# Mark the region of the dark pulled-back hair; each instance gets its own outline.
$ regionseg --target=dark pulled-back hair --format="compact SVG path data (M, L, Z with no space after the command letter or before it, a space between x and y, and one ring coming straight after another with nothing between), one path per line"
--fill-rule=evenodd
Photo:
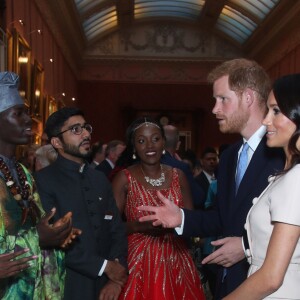
M296 145L298 140L300 136L300 73L288 75L281 77L274 82L272 91L273 89L274 96L277 102L278 106L283 114L288 118L296 125L296 129L289 141L288 149L291 154L291 165L290 169L295 165L300 163L300 152Z
M134 143L135 133L137 129L145 124L146 125L147 123L154 124L159 128L162 136L165 141L165 136L164 131L162 126L158 121L151 117L147 116L144 116L137 119L130 124L126 131L126 138L128 153L131 153L131 155L134 151Z
M53 137L55 137L59 135L64 124L70 117L79 115L84 116L83 112L77 108L71 107L65 107L55 112L50 115L46 122L45 131L47 135L49 140Z

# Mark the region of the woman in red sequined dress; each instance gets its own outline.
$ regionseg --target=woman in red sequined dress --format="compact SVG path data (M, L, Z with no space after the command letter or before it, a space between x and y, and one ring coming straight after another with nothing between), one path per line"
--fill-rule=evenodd
M182 238L176 235L173 230L153 227L152 222L146 223L139 223L138 218L142 215L136 208L141 205L162 205L157 196L157 190L181 207L192 209L192 202L188 184L182 171L160 163L160 159L163 152L165 140L163 130L160 124L149 118L141 118L132 123L127 131L128 149L132 149L133 156L138 162L119 172L113 182L114 195L120 211L126 219L128 235L128 248L129 279L121 294L119 299L148 299L176 299L180 300L205 299L201 284L200 279L185 242Z

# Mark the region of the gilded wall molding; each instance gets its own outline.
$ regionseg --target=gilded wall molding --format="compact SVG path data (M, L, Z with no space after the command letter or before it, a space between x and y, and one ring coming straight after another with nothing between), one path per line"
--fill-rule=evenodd
M95 65L91 63L85 67L81 74L81 80L117 81L124 82L143 82L178 83L207 83L207 74L221 61L210 61L204 62L194 61L176 61L176 63L169 61L161 61L151 60L147 61L131 60L113 60L109 61L100 61Z
M99 59L110 59L120 57L125 58L158 59L191 59L195 60L218 59L228 59L242 55L241 50L234 46L224 39L203 30L195 29L195 27L182 26L181 24L171 23L162 23L155 24L144 24L137 27L133 27L112 33L107 37L98 42L85 51L85 58L88 59L94 58Z

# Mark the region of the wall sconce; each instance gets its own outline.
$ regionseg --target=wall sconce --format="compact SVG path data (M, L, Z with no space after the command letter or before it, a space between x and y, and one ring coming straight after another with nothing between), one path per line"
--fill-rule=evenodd
M38 35L42 35L42 30L41 29L37 29L35 30L34 30L28 33L28 35L30 35L36 32L37 32Z
M52 58L48 58L50 59L46 59L41 62L44 63L52 63L50 64L54 63L54 59Z
M41 93L39 89L36 89L35 91L35 95L38 99L39 98Z
M55 100L60 102L64 105L65 105L66 95L63 91L61 94L58 94L52 97L55 99ZM76 102L76 98L74 97L69 98L74 102L75 100Z
M7 25L7 27L11 25L12 24L16 23L17 21L21 26L25 26L25 24L23 20L21 19L17 19L19 20L15 20L11 22Z
M19 93L22 98L26 98L25 97L26 94L24 90L19 90Z
M28 57L24 56L20 56L19 58L18 56L18 62L21 64L27 64L28 62Z
M60 101L66 96L64 92L57 94L53 96L53 98Z

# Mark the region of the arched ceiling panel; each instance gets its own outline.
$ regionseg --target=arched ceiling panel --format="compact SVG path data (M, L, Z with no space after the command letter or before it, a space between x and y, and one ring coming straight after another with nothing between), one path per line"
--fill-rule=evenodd
M274 7L278 1L266 0L258 0L254 1L250 0L242 0L244 1L238 0L231 0L230 2L238 6L239 6L262 21L267 15Z
M253 57L268 54L270 44L274 45L288 32L299 25L300 1L294 0L159 0L35 0L42 13L52 26L54 34L65 53L72 63L79 66L87 61L110 58L108 59L134 57L138 54L139 58L144 59L146 55L156 60L168 58L170 55L163 56L159 51L152 51L158 48L176 49L172 55L183 60L209 58L214 60L217 56L210 49L217 49L222 54L224 48L233 49L246 56ZM162 32L164 24L174 31ZM201 47L195 53L190 51L199 44ZM221 46L216 44L219 38L223 41ZM178 34L182 43L176 44ZM134 51L139 53L132 56ZM184 49L179 47L184 45ZM210 39L206 37L215 37ZM142 47L142 51L138 50Z
M225 6L222 11L218 20L216 24L216 28L225 33L237 41L242 44L250 36L257 26L257 24L247 17L238 11L228 6Z
M78 10L81 14L84 14L90 10L94 9L96 7L100 4L105 3L106 0L74 0Z
M155 1L139 0L135 0L134 13L135 19L138 19L152 17L177 17L181 18L181 17L196 21L199 17L205 1L193 0L186 1L182 0L164 1Z
M103 33L104 31L117 27L118 23L116 6L112 6L100 12L96 13L88 19L83 22L83 26L84 30L87 40L90 40L94 38L98 35Z
M280 0L238 0L222 1L223 8L220 12L214 11L210 8L221 4L214 2L218 0L135 0L132 6L133 19L138 21L145 19L158 18L166 20L169 18L174 18L183 19L201 24L201 18L207 20L208 18L215 19L214 25L214 29L218 30L229 37L229 39L233 40L241 45L246 42L260 24ZM121 14L118 11L122 5L127 5L120 2L105 0L74 0L80 16L83 18L82 25L88 42L92 40L97 40L97 36L102 37L107 32L111 32L111 29L115 28L119 25L118 18ZM208 16L203 16L203 11L205 11L205 7L210 7L207 11ZM128 13L128 9L123 10ZM212 16L214 13L219 15Z

